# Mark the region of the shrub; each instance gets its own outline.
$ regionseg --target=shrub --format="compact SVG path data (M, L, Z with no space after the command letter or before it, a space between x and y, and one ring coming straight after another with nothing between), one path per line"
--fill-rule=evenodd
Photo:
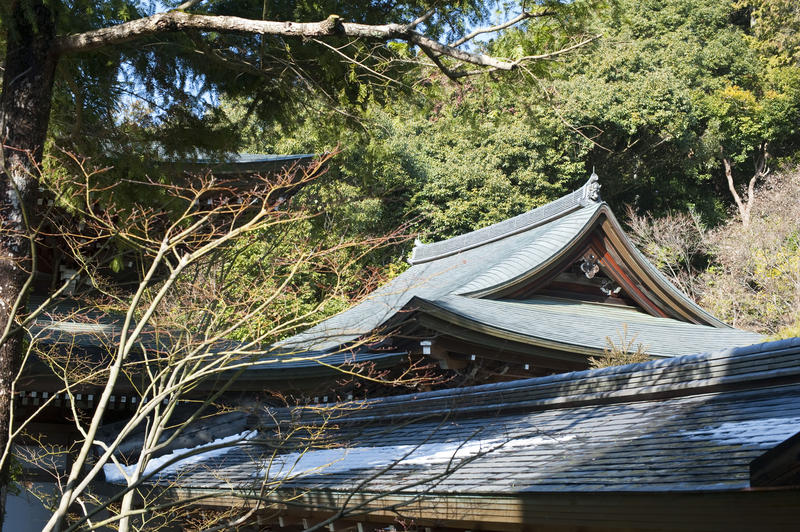
M793 336L800 333L800 199L800 169L773 175L757 191L750 224L745 228L737 218L707 234L707 245L714 262L700 277L703 287L700 303L714 314L738 327L749 329L779 337Z
M640 249L674 284L692 297L713 314L737 327L752 330L780 338L800 335L800 198L800 169L770 175L761 187L756 189L750 223L745 227L738 216L732 216L728 223L711 230L705 229L695 214L672 214L662 218L639 216L629 210L629 228L632 239Z
M623 325L623 329L617 333L617 342L609 336L606 337L606 344L603 355L596 357L590 357L589 362L591 368L599 368L623 365L647 361L650 357L647 352L647 348L644 344L636 342L637 335L630 336L626 325Z

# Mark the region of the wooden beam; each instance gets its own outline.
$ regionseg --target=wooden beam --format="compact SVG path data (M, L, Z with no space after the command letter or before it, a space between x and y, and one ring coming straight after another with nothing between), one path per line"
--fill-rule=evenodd
M634 276L629 275L626 271L624 259L620 260L619 255L612 252L607 245L608 239L603 239L601 234L594 234L592 240L593 246L597 248L600 265L609 277L622 287L625 292L638 303L640 307L653 316L662 317L669 317L670 313L664 308L662 303L644 290L641 282Z
M556 363L560 367L552 368L550 357L550 351L542 348L533 348L526 344L518 346L512 342L505 341L497 342L492 340L473 342L449 336L442 336L435 341L449 353L452 359L454 354L462 355L475 354L481 358L502 362L506 362L519 365L521 370L527 364L530 368L539 368L577 370L586 368L585 358L579 363L565 363L560 360ZM462 362L466 365L466 358ZM541 362L545 358L548 362Z
M755 459L750 464L750 484L754 487L800 486L800 432L794 435Z
M453 322L421 312L418 318L420 324L451 339L466 342L460 345L472 344L467 354L480 352L488 358L499 360L533 364L538 366L567 371L588 368L587 356L598 355L602 350L582 349L576 346L563 346L559 349L534 344L534 339L527 339L530 343L508 337L499 336L499 332L475 322L467 323L454 317Z
M683 531L706 530L715 531L744 530L792 530L796 528L800 507L800 489L784 490L618 492L573 492L543 493L527 492L507 495L491 494L429 494L425 495L388 493L367 504L364 515L348 519L369 523L391 523L399 514L414 520L415 526L504 532L532 530L606 532L620 530ZM311 515L319 519L329 515L351 495L347 492L326 491L306 493L293 499L292 505L286 508L286 515ZM233 495L221 495L210 499L204 504L226 507L243 503ZM348 501L348 507L356 507L375 494L354 494ZM198 495L201 490L175 489L179 497Z

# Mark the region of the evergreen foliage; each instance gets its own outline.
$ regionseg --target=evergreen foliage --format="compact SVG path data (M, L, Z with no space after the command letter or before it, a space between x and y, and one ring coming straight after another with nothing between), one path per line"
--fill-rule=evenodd
M750 17L736 3L711 0L674 0L643 3L621 0L595 17L582 19L589 32L604 35L597 43L548 68L491 81L467 78L458 87L434 73L429 84L387 104L370 99L356 118L316 112L325 102L310 102L297 129L250 120L245 146L254 151L318 151L338 146L343 150L332 176L352 211L358 196L360 228L371 217L383 229L413 217L426 239L444 238L490 224L556 198L577 187L595 167L603 184L603 198L620 211L625 203L655 215L692 210L706 223L716 225L727 217L732 198L725 181L723 158L732 161L734 184L739 190L754 175L753 162L762 152L768 166L777 159L790 157L800 145L800 70L796 65L777 62L750 27ZM484 44L496 55L539 43L545 34L554 40L567 36L566 24L557 29L548 24L531 24ZM344 211L338 219L351 220Z
M737 186L753 175L752 159L758 156L759 147L765 142L768 158L791 155L800 143L800 100L796 97L800 82L797 66L770 67L770 58L753 46L748 17L743 17L732 3L713 0L680 0L633 2L622 0L611 16L597 22L605 37L593 51L583 54L567 67L575 69L569 79L555 85L565 117L597 142L589 158L608 177L604 193L614 201L632 202L641 210L660 213L693 207L712 223L723 219L730 197L725 185L722 157L732 158Z
M316 200L326 202L333 217L349 230L385 230L411 219L426 239L442 239L502 220L545 203L574 189L586 180L582 157L586 152L586 143L576 138L558 118L537 105L533 97L493 93L488 85L477 83L455 90L442 89L433 107L423 101L424 110L404 102L372 107L364 120L373 127L366 130L339 128L329 129L314 122L272 144L257 127L251 128L252 150L298 151L341 146L344 152L334 160L329 190Z
M708 227L734 227L731 192L726 185L723 158L732 164L734 184L738 191L755 175L754 165L763 156L767 168L792 158L800 146L800 74L790 30L799 29L794 5L778 1L749 4L707 0L619 1L589 22L589 30L604 36L594 45L549 68L494 80L466 79L456 86L437 73L402 99L384 103L369 99L357 117L317 112L324 104L312 101L295 128L250 120L244 131L247 148L256 151L313 151L342 147L327 184L304 196L326 205L326 223L319 227L324 234L379 233L410 219L424 240L442 239L499 221L554 199L579 186L595 166L602 179L603 197L620 213L626 203L633 206L631 226L644 232L641 240L651 258L686 291L735 324L773 334L793 321L742 317L761 313L788 316L785 304L769 304L741 293L722 290L751 310L735 312L712 295L713 287L727 285L714 275L734 275L722 252L710 247ZM537 43L545 35L557 40L562 30L533 24L483 44L496 54ZM370 264L392 264L392 252L371 257ZM792 257L779 246L762 257ZM228 111L235 115L244 105L228 100ZM776 274L782 284L784 293L790 293L791 280ZM636 212L649 212L649 218L636 218ZM765 267L775 273L783 267Z

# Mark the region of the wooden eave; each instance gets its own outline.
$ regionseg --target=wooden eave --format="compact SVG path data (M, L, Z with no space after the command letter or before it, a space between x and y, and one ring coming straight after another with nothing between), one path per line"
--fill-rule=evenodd
M467 329L462 329L456 334L446 332L440 333L441 328L437 329L430 328L436 338L432 348L431 358L444 360L452 370L457 366L466 367L471 355L475 355L477 359L501 362L517 369L529 364L529 368L520 378L529 378L540 374L545 375L555 371L562 372L577 371L589 368L586 356L571 357L567 359L564 352L509 341L476 333ZM444 324L434 322L435 318L431 318L432 322L424 319L424 323L435 326Z
M680 321L723 328L730 327L693 304L676 289L654 271L653 267L637 252L607 205L603 203L570 244L544 262L524 274L492 288L462 295L479 298L495 299L508 298L521 298L535 293L548 285L561 273L589 252L594 253L598 258L597 262L605 274L621 287L628 296L643 310L652 316L673 318Z
M393 523L400 514L419 527L506 532L515 531L572 531L576 530L604 532L622 530L700 530L715 531L746 530L790 530L796 528L800 496L799 489L764 490L707 491L599 492L526 492L514 494L478 493L465 494L383 493L312 490L301 492L280 489L274 502L264 501L260 525L293 526L311 525L331 517L340 507L361 508L346 519L334 521L332 530L342 530L351 523ZM191 489L175 487L169 490L180 500L202 498L202 506L221 508L250 507L254 504L252 491L245 492L217 489Z
M563 343L542 338L538 338L518 333L514 331L501 329L453 313L438 306L433 302L414 297L407 306L417 308L418 314L415 319L424 327L455 338L503 351L510 351L527 354L542 361L560 361L568 364L562 369L576 369L576 365L581 368L586 367L586 356L602 355L603 350L579 345Z

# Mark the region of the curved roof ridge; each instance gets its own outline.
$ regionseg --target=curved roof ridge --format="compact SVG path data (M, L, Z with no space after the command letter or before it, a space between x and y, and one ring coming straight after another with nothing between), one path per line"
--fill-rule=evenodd
M436 260L442 258L495 241L552 221L590 204L600 203L598 176L593 173L584 185L579 189L551 202L514 217L471 232L429 244L418 243L414 248L409 263L413 265Z
M703 318L706 324L719 328L730 329L736 328L724 322L703 308L690 297L672 283L627 237L622 239L622 243L629 251L634 261L638 262L657 284L664 290L677 300L682 302L698 317ZM625 232L613 212L609 209L607 214L608 220L618 234L625 235Z
M571 243L579 238L592 224L601 204L598 203L589 208L574 211L538 226L536 238L516 250L494 265L485 269L481 274L453 293L478 297L482 294L517 281L521 277L525 276L548 265L570 247Z

